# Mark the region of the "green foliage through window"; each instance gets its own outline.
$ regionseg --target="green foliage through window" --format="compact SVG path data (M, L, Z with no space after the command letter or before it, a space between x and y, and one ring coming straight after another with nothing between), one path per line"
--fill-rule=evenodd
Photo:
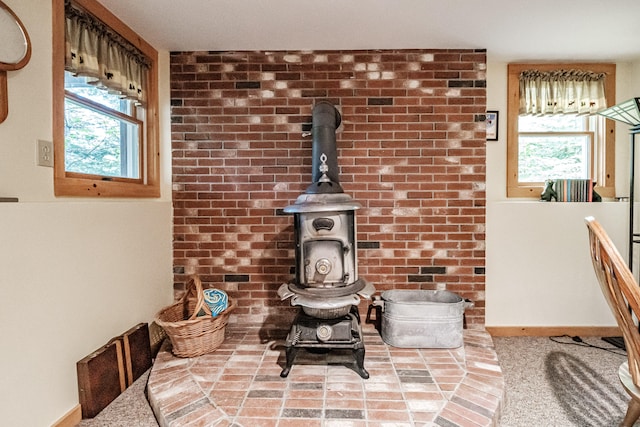
M65 86L67 93L65 100L65 171L108 177L139 178L139 122L129 113L134 110L131 101L123 100L118 96L86 83L85 79L72 76L66 72Z
M590 140L585 136L558 136L552 137L520 136L519 149L519 182L542 182L548 179L589 179L589 152Z
M553 116L520 116L518 126L519 131L518 152L518 182L543 182L548 179L591 179L591 173L593 138L593 133L589 129L597 125L597 118L590 118L586 116L566 115L557 115Z

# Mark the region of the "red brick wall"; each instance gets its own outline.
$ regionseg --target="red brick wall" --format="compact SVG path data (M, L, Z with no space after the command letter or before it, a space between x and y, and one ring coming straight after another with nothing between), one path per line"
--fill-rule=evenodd
M486 109L486 51L462 50L377 50L373 51L259 52L179 52L171 54L171 82L173 173L175 289L179 293L188 275L197 272L207 286L223 289L239 302L233 319L243 322L287 322L293 311L288 301L281 302L276 294L277 287L293 278L294 259L292 218L280 212L311 184L311 138L302 134L310 128L313 103L322 99L334 103L343 116L337 132L338 162L341 168L340 179L343 189L364 207L357 211L359 276L373 283L379 292L390 289L448 289L474 301L476 307L465 312L468 327L484 326L485 138L484 114ZM361 302L360 310L366 310L368 302Z

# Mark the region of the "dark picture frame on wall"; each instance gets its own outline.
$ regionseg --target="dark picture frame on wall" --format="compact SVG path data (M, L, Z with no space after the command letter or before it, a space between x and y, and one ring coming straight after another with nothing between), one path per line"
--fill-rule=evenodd
M498 135L499 111L487 111L486 114L485 125L486 123L486 140L491 141L498 141Z

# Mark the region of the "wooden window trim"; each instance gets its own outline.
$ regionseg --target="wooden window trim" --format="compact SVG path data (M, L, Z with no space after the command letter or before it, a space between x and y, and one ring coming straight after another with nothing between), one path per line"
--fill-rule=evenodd
M141 157L144 167L141 171L143 181L97 178L92 176L80 175L65 171L64 120L64 104L65 98L64 75L65 25L64 0L53 0L53 50L52 67L53 89L53 131L54 153L54 192L56 196L111 197L141 198L160 197L160 165L158 111L158 54L156 50L103 6L95 0L73 0L80 6L95 16L135 46L150 59L151 65L149 73L147 105L145 107L146 115L145 140L142 146Z
M559 69L588 69L595 72L602 72L608 74L605 83L605 90L608 106L615 105L615 91L616 65L607 63L552 63L536 64L532 63L520 64L508 64L508 99L507 122L507 197L518 198L534 198L539 199L544 184L536 185L526 185L518 183L518 130L519 96L519 76L522 71L529 69L536 69L542 71L547 71ZM605 120L605 126L604 133L605 143L600 145L597 149L596 158L598 164L594 164L596 175L594 179L597 183L596 191L603 197L615 197L615 123L611 120Z

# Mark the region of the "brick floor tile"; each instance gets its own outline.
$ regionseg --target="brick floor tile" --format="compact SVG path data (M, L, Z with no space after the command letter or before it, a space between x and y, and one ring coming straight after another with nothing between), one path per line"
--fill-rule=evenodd
M280 405L274 406L251 406L243 405L240 409L238 413L238 417L261 418L278 418L280 414L281 410Z
M275 418L269 418L247 417L243 417L241 416L236 418L234 425L256 427L277 427L279 419Z
M330 409L352 409L365 410L365 401L362 399L354 399L350 398L336 399L329 399L331 398L325 400L324 407Z
M354 360L351 350L321 354L299 351L289 375L285 378L279 377L285 362L283 342L287 332L270 331L266 334L274 340L264 340L258 327L227 327L226 341L215 352L195 358L177 358L170 353L171 347L165 343L157 357L148 381L149 400L156 415L163 425L174 427L194 427L215 425L221 427L432 427L445 426L472 427L497 425L505 394L505 387L501 369L490 336L484 331L464 331L465 346L454 349L402 349L386 345L371 325L365 325L365 367L370 373L370 379L363 379L354 369Z
M301 427L301 423L303 423L304 427L322 427L324 422L320 419L306 419L302 420L297 418L293 419L287 418L281 418L278 422L277 427ZM328 426L325 423L324 426Z
M289 398L291 399L286 399L283 403L284 408L296 408L317 409L321 409L324 407L324 403L322 399L293 399Z
M365 421L359 420L324 420L323 427L368 427L372 425ZM294 427L300 427L298 425Z
M386 410L407 411L407 402L404 400L371 400L366 400L366 405L367 409L374 410Z

